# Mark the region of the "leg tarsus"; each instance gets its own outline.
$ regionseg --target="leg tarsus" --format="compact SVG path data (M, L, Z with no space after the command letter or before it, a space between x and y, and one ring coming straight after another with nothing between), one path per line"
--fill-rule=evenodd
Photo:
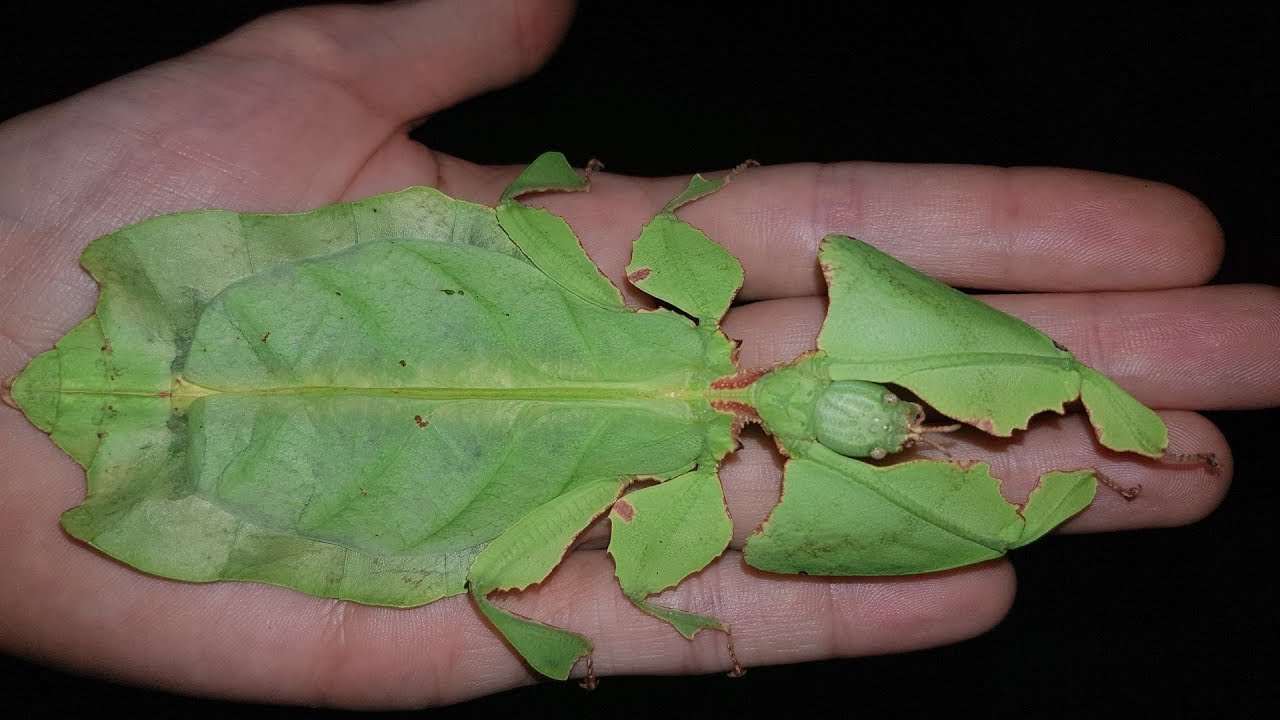
M1125 486L1113 480L1104 474L1095 470L1094 473L1098 482L1121 496L1127 501L1133 501L1140 495L1142 487L1140 484L1132 486Z
M598 686L599 682L594 673L593 664L593 651L588 651L585 662L586 672L584 679L579 682L579 686L583 689L589 691L595 690Z
M1193 452L1191 453L1166 453L1161 459L1162 462L1174 464L1202 464L1211 470L1216 470L1220 467L1220 463L1217 458L1216 454L1207 452Z
M734 678L742 677L746 674L746 670L740 663L736 654L731 630L726 627L725 632L728 654L732 664L732 668L727 675Z
M728 172L723 181L727 183L734 177L744 171L751 168L759 167L761 165L758 161L751 159L747 159Z

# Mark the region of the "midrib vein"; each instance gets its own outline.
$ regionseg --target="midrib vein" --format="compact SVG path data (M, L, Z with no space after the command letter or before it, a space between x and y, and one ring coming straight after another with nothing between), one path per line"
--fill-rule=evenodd
M732 399L741 394L742 390L714 390L706 386L699 388L670 385L613 385L522 387L374 387L329 385L321 386L286 386L270 388L228 388L206 387L178 381L168 393L152 390L129 390L117 388L61 388L60 394L164 398L179 403L193 401L202 397L215 396L252 397L335 396L425 399L482 400L591 401L628 401L652 399L689 399L699 397Z

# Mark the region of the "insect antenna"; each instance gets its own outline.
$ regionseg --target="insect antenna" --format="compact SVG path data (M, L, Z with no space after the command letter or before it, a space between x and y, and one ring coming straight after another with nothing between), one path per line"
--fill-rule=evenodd
M925 436L926 433L949 433L957 431L963 426L959 423L946 425L933 426L925 425L920 422L923 418L922 412L915 422L910 425L907 440L909 444L921 442L939 451L948 458L952 457L947 447Z
M948 447L927 437L920 436L914 439L918 442L921 442L937 450L950 460L953 457L950 453Z

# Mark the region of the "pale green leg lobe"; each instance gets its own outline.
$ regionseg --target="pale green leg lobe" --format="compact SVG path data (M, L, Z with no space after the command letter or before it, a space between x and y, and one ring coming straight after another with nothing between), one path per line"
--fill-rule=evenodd
M488 545L475 560L469 572L468 587L477 606L527 662L540 673L561 680L566 679L576 661L592 649L591 643L582 636L513 614L490 603L486 596L496 590L521 590L546 578L564 556L573 540L592 520L612 504L625 483L617 478L588 483L537 508Z
M644 229L634 244L632 262L627 266L628 279L637 287L649 294L671 304L699 321L700 325L714 326L725 313L742 284L744 275L741 265L731 254L700 231L675 216L674 211L680 206L715 191L725 184L725 180L709 181L695 175L685 191L670 203Z
M617 577L625 594L641 610L669 623L688 639L704 628L728 631L727 626L718 619L655 605L645 600L647 596L674 586L691 574L703 568L722 553L731 539L732 524L725 507L720 482L714 470L697 470L665 482L630 493L618 501L609 515L612 527L609 552L615 560Z
M887 467L877 467L841 456L815 443L804 456L787 462L782 500L759 531L749 538L744 552L749 565L774 572L865 576L914 574L958 567L994 558L1038 538L1088 505L1094 494L1095 484L1092 470L1047 473L1023 508L1007 501L985 462L964 466L951 462L915 461Z
M1168 442L1167 430L1158 415L1131 398L1107 378L1084 366L1042 332L963 293L938 282L862 242L833 234L824 240L819 252L829 286L830 310L817 343L832 380L860 380L904 386L942 414L1002 437L1026 428L1032 416L1047 409L1062 413L1063 404L1081 397L1103 445L1114 450L1134 452L1160 458Z
M574 295L603 308L622 309L625 305L619 292L591 260L570 228L562 219L546 211L521 205L515 198L524 193L543 191L578 191L588 189L587 181L578 176L561 153L543 153L508 187L496 209L497 218L502 228L533 264L549 277Z

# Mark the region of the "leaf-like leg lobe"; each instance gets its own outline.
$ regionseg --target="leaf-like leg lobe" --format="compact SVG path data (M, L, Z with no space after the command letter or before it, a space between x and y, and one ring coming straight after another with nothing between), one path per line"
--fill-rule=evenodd
M669 623L688 638L706 627L725 631L728 627L716 619L655 605L644 600L647 596L676 585L691 574L700 570L721 554L731 539L732 523L726 510L718 476L714 470L698 469L662 483L635 491L616 503L611 513L612 533L609 551L615 560L617 576L624 592L643 611Z
M477 557L469 572L468 585L473 599L483 613L534 669L550 677L565 679L576 661L591 649L590 642L579 635L519 616L492 604L486 597L493 590L521 590L546 578L567 552L574 538L615 500L625 483L615 478L590 482L539 507L489 544Z

